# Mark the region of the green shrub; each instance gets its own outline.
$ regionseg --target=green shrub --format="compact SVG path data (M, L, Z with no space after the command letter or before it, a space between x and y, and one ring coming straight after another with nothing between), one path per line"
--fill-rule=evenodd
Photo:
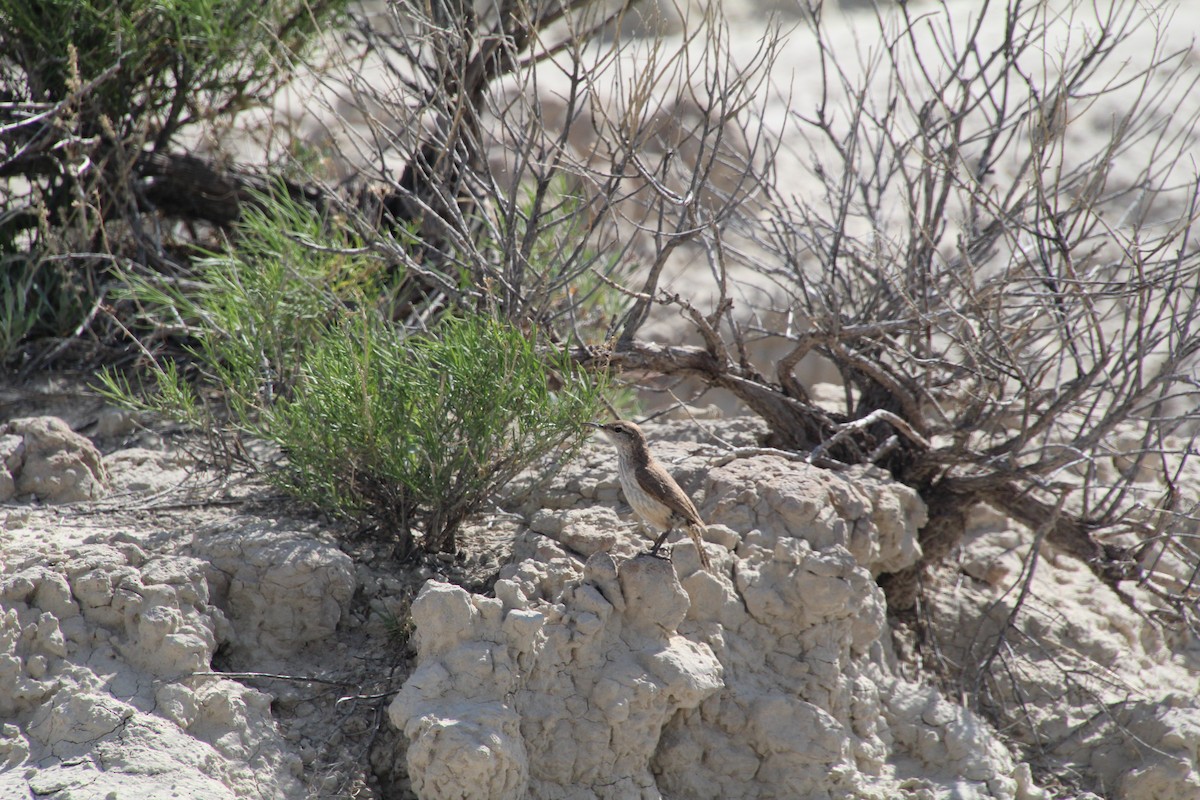
M597 388L573 371L566 357L546 357L522 331L486 315L445 318L426 334L408 335L360 319L332 331L306 356L302 378L291 398L278 404L272 413L270 437L287 450L290 469L284 473L294 491L324 507L351 510L405 531L419 519L425 532L425 549L454 550L454 532L465 517L480 508L495 492L535 460L558 448L600 410ZM563 382L555 391L549 386L554 375Z
M171 152L183 130L228 125L241 110L267 102L291 76L296 60L328 24L339 19L348 0L102 0L0 0L0 177L0 270L19 276L0 284L0 311L17 310L19 318L5 317L0 334L0 360L10 357L23 337L69 333L98 305L112 264L135 262L152 269L178 269L171 252L178 239L188 240L193 229L158 227L141 178L148 153Z
M401 329L389 320L380 267L346 231L330 230L313 212L277 197L248 215L232 252L203 260L199 282L183 286L131 278L131 293L151 319L175 319L191 339L190 352L219 400L204 400L169 362L151 367L154 389L143 397L115 373L105 374L106 395L127 405L159 411L219 433L218 440L244 435L276 445L279 458L266 475L291 493L322 508L376 524L381 531L396 534L402 553L415 546L414 526L424 531L419 544L426 550L453 551L457 527L515 475L581 435L581 423L600 413L602 386L572 366L568 357L541 345L537 338L485 312L447 314L421 332Z
M42 292L38 265L8 265L0 250L0 357L12 351L22 339L41 324L42 320L50 315L46 298Z
M343 12L347 0L271 0L121 0L0 0L0 39L6 59L0 78L16 97L35 103L57 103L77 94L81 136L104 134L121 138L145 127L148 138L161 144L181 126L214 115L229 114L269 96L291 72L290 58L318 33L323 22Z

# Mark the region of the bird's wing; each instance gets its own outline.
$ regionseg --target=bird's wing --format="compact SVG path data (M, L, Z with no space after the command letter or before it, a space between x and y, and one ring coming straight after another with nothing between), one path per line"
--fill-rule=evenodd
M704 525L695 506L687 495L673 480L667 473L649 469L643 465L636 468L636 479L643 485L654 491L655 496L662 499L663 503L674 512L678 514L690 525Z

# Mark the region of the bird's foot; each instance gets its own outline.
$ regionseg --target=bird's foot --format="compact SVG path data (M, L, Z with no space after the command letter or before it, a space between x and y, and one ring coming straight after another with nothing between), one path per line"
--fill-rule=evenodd
M655 546L643 553L645 555L671 563L671 557L670 552L664 553L659 553L659 547Z

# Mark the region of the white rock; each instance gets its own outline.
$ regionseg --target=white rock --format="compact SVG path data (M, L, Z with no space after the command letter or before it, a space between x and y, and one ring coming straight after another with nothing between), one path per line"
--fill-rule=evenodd
M528 790L528 762L516 714L499 703L473 705L467 718L423 718L421 726L408 750L408 761L413 788L422 800L436 800L443 798L458 800L524 800Z
M161 556L148 560L138 547L94 544L57 551L6 548L5 557L18 564L27 559L41 564L0 576L0 716L15 723L0 730L0 772L0 796L48 795L65 797L176 796L199 798L300 798L306 793L297 779L298 763L285 747L272 718L268 697L231 681L185 677L193 671L208 670L223 622L220 611L209 603L204 563L192 558Z
M691 546L677 549L675 563L631 554L620 537L625 524L587 498L612 481L613 463L585 456L565 471L552 508L538 513L534 526L555 541L531 532L516 542L517 563L504 569L495 590L506 617L498 624L476 612L482 601L455 587L429 582L413 606L420 665L389 708L390 720L404 733L407 774L431 797L473 796L476 785L507 791L525 774L530 798L719 797L894 797L908 774L919 774L941 796L1015 798L1019 785L1030 798L1038 795L1030 780L1019 781L1016 762L982 721L929 689L902 681L892 670L883 596L873 575L913 563L920 553L915 538L925 512L915 494L869 471L845 477L773 457L742 459L710 471L684 445L667 445L683 483L705 486L697 499L711 525L709 540L736 550L717 557L717 575L699 569ZM471 763L457 783L444 763ZM587 545L604 541L619 536L612 548ZM583 566L569 552L589 555Z
M223 531L196 533L189 550L207 564L205 573L213 592L212 600L232 623L233 633L228 652L234 664L256 664L260 670L272 660L286 658L310 645L328 640L347 613L356 584L353 561L333 544L310 533L276 528L266 524L252 524Z
M962 573L949 563L930 574L925 601L929 636L935 637L941 652L969 676L984 668L1002 630L1005 642L991 666L991 677L979 683L989 692L989 702L1002 709L1019 710L1008 727L1010 736L1051 749L1067 768L1078 771L1084 786L1125 800L1200 797L1200 701L1196 700L1197 670L1160 635L1169 628L1149 623L1078 561L1049 549L1042 552L1018 614L1012 614L1025 573L1032 534L987 509L971 514L963 546ZM1154 609L1157 599L1130 582L1120 587L1144 609ZM962 744L964 752L976 746L968 740Z
M556 603L543 599L526 609L511 608L497 626L471 613L470 597L460 589L430 582L413 606L421 664L389 708L390 719L405 733L407 768L422 797L484 797L476 787L484 787L495 796L565 796L576 787L605 785L596 796L625 797L631 792L656 794L649 764L663 726L679 709L692 708L721 688L722 667L708 646L677 635L676 627L687 612L688 599L667 561L646 557L624 562L603 589L582 580L580 570L565 563L553 568L570 574ZM598 553L589 563L595 575L606 576L605 556ZM619 593L624 614L607 598ZM540 570L529 571L534 580L541 580ZM467 764L457 771L442 765Z
M64 503L96 499L103 494L107 478L99 452L87 438L76 433L62 420L55 417L30 417L11 420L0 426L0 473L8 477L0 482L0 503L17 496L30 494L47 503Z

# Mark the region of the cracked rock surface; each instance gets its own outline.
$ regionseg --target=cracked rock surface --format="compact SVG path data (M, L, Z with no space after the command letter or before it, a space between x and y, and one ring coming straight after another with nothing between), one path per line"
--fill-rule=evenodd
M31 496L45 503L67 503L98 498L105 491L106 475L100 454L91 441L71 429L63 420L49 416L12 419L0 426L0 502L6 502L20 496Z
M594 796L592 786L603 786L606 797L648 796L657 794L651 762L662 727L681 710L694 709L722 686L723 668L709 646L677 633L690 604L669 562L643 555L618 565L604 552L591 556L576 579L552 603L539 596L534 583L518 577L499 580L495 598L482 597L442 583L428 582L412 606L422 662L389 708L390 718L408 737L407 759L414 790L422 797L518 798Z
M87 544L59 549L47 544L6 545L0 589L0 684L13 690L0 692L0 716L9 722L0 733L0 758L12 770L0 776L0 795L13 796L23 784L33 795L68 799L105 797L110 790L160 797L167 785L180 796L221 798L276 797L298 789L298 762L284 747L272 718L268 696L231 680L186 677L208 669L216 646L228 634L228 622L211 600L204 562L193 558L150 555L132 541L113 544Z
M296 515L286 503L250 504L260 487L210 500L215 484L186 488L200 471L185 458L151 442L101 447L108 494L98 500L56 506L32 497L0 507L0 797L369 798L940 798L1049 799L1046 775L1091 775L1113 800L1195 800L1200 749L1196 647L1184 632L1151 624L1096 585L1087 567L1049 548L1043 553L1009 654L1008 708L1026 710L1000 737L995 727L897 656L877 576L917 560L924 509L914 492L871 470L829 471L761 452L729 459L727 445L753 449L763 428L745 418L710 423L724 444L716 446L692 423L648 424L655 452L693 497L709 525L705 545L716 573L703 571L692 541L678 532L659 559L644 555L650 543L622 501L610 446L597 441L513 513L475 520L463 531L464 553L413 566L335 539L329 521ZM960 554L929 575L929 622L950 660L978 664L1009 613L1032 536L986 510L973 516ZM1020 737L1060 742L1036 764L1012 742Z
M407 742L404 754L413 787L421 797L606 798L641 797L893 797L916 773L932 788L965 796L1018 798L1028 777L985 724L929 689L899 678L887 638L884 599L872 576L905 565L920 556L915 537L925 511L915 493L867 470L839 475L773 456L750 457L707 470L711 449L670 439L684 429L654 425L656 453L700 502L710 528L707 547L718 574L703 572L693 546L683 539L669 562L638 554L649 542L617 516L613 459L604 447L589 449L560 479L516 546L518 561L502 570L493 599L431 581L412 605L419 664L388 711ZM752 440L752 431L731 423L722 434Z

